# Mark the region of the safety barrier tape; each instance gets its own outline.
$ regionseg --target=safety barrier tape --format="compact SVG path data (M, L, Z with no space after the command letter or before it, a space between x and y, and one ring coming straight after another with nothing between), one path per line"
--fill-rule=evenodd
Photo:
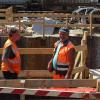
M59 97L74 98L89 98L89 92L79 92L65 91L61 90L63 91L59 90L55 90L45 89L35 89L23 88L19 88L5 87L0 87L0 93L15 94L31 95L40 96L46 96Z

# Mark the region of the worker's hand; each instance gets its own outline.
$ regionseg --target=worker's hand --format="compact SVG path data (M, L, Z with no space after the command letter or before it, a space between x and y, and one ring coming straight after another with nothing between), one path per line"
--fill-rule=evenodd
M53 69L52 62L51 60L48 64L48 68L47 68L49 72L53 72Z

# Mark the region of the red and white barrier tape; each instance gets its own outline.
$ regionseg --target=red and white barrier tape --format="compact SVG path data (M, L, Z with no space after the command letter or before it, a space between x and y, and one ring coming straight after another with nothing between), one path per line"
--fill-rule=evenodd
M0 87L0 93L15 94L20 94L29 95L42 96L46 96L59 97L74 98L83 98L87 99L90 98L95 100L100 99L100 92L79 92L65 91L57 90L43 89L36 89L22 88L18 88L4 87Z
M46 96L59 97L74 98L89 98L89 92L86 92L82 93L84 92L79 92L65 91L54 90L46 89L32 89L20 88L16 88L4 87L0 87L0 93L16 94L18 94L30 95L41 96Z

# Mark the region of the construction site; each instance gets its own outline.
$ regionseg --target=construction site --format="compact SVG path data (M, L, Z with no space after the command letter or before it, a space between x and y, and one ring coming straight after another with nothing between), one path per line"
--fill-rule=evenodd
M19 11L15 12L13 6L8 7L0 9L0 58L2 54L3 50L3 46L8 37L7 30L12 27L16 27L19 29L21 36L21 40L16 44L18 45L21 56L21 71L18 76L18 79L14 79L8 80L4 79L2 72L1 70L0 72L0 100L58 100L100 100L100 66L100 32L100 13L96 14L91 14L93 13L82 15L84 14L75 14L75 15L69 12L64 11L60 12L59 9L55 11L26 11L28 12L23 11ZM49 72L47 68L48 63L50 60L53 54L54 47L54 43L59 39L58 32L58 31L60 27L65 27L70 29L70 38L73 43L75 46L76 54L74 68L72 72L71 79L52 79L52 76L54 72ZM87 18L88 23L71 23L69 19L74 18L78 20L79 20L83 17ZM45 5L42 5L43 9L50 6L49 3L47 4L46 0L43 0L46 2ZM99 19L98 23L94 23L93 19L97 19L95 18ZM94 3L98 7L100 3L100 1ZM76 2L69 2L74 4ZM83 4L87 5L87 2ZM65 1L67 0L63 0L61 1ZM79 1L77 4L79 5ZM90 3L93 7L92 3ZM0 60L0 64L1 64L1 60ZM57 8L57 3L56 6Z

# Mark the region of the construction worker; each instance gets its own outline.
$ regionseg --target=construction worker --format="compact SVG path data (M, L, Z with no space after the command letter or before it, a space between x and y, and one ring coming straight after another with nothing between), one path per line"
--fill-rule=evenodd
M54 50L54 54L53 58L49 61L48 65L48 69L50 72L55 71L55 74L53 75L53 79L65 79L63 78L70 79L71 77L73 68L75 59L75 50L74 46L70 40L69 37L69 29L65 28L60 28L59 33L59 38L61 39L54 44L55 49Z
M16 43L20 38L20 35L18 29L15 28L11 28L8 33L8 38L4 45L3 49L2 58L1 68L3 75L5 79L17 79L19 71L20 71L21 62L20 58L20 54L18 49Z

